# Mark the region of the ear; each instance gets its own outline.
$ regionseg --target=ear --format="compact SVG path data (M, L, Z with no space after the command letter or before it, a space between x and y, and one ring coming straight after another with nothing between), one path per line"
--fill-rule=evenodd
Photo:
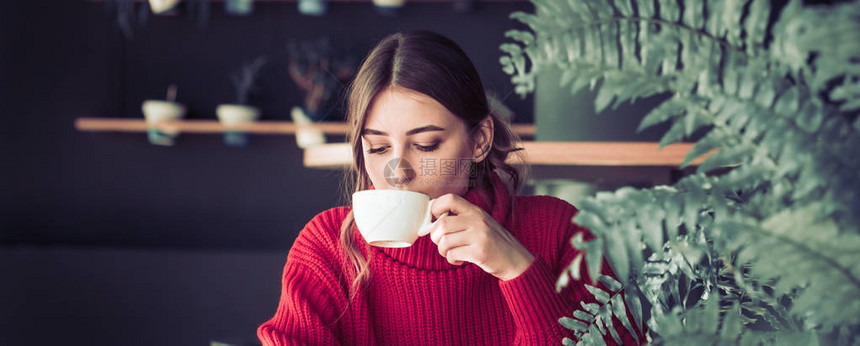
M489 154L492 148L494 129L494 122L492 116L487 116L479 123L473 135L473 156L476 163L485 159Z

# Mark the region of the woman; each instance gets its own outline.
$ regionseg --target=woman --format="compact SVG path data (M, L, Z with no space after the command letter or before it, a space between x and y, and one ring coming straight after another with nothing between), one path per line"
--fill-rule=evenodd
M354 226L350 207L337 207L318 214L301 232L290 251L284 271L281 298L275 317L258 328L258 335L265 345L300 344L557 344L572 334L558 323L558 318L572 314L582 300L593 302L582 281L575 281L559 294L554 290L557 277L579 253L568 244L574 234L588 231L570 222L577 209L562 200L545 196L514 196L520 181L517 171L505 162L516 141L515 135L490 110L478 72L460 48L447 38L428 32L409 32L390 35L376 46L363 63L351 87L348 110L349 140L353 148L355 192L368 189L403 189L421 192L438 199L431 207L434 218L448 212L434 227L428 237L421 237L409 248L382 248L368 246ZM402 162L392 171L391 162Z

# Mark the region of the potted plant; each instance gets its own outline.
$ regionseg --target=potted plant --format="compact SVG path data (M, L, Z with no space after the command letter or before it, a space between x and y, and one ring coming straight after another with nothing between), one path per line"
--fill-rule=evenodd
M327 106L338 88L355 73L355 59L349 49L343 49L335 50L327 37L318 40L302 42L290 41L288 45L289 58L288 67L289 74L295 84L305 92L303 107L294 107L291 112L292 120L300 127L296 134L298 146L302 148L324 143L325 139L323 133L308 126L315 122L321 121L331 115L330 109L326 111Z
M222 104L217 107L216 112L218 119L227 128L256 121L259 116L260 112L258 108L248 105L249 97L252 92L256 91L255 81L262 66L266 63L267 59L265 56L260 56L252 61L245 63L232 77L232 81L235 88L236 96L236 104ZM224 137L224 143L230 146L246 146L250 139L248 134L240 131L226 130Z
M331 114L325 110L337 89L343 85L345 80L351 78L355 71L355 58L347 48L338 49L331 43L329 38L325 37L314 41L299 42L291 40L288 44L288 72L295 85L305 92L303 111L312 121L319 121Z
M860 1L825 6L810 6L802 1L778 2L660 1L588 1L536 0L534 14L516 13L512 15L531 29L509 31L500 61L522 96L534 91L536 74L548 68L561 69L561 84L574 93L587 86L600 88L594 101L597 110L658 93L670 96L641 120L640 129L663 123L671 124L660 144L666 145L686 139L697 142L681 166L714 149L719 150L698 166L697 171L671 185L644 189L624 188L582 200L574 221L590 230L595 237L589 241L575 235L571 244L586 251L558 279L559 288L574 280L599 281L604 288L587 287L600 304L587 304L559 322L576 333L579 344L603 344L604 338L619 340L611 324L617 323L630 331L648 326L644 341L662 344L707 344L860 345L860 174L860 116ZM599 275L602 255L619 280Z
M145 100L142 105L142 109L148 128L147 132L149 142L156 145L168 146L172 146L176 137L178 136L178 131L165 128L157 124L167 121L170 121L182 119L186 112L186 108L183 104L175 102L177 93L177 88L175 84L172 84L168 87L166 100L157 100L155 99Z

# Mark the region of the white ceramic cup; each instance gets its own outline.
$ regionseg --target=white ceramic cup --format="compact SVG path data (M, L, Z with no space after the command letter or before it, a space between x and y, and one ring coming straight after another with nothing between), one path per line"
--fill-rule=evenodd
M365 190L354 193L352 197L353 212L356 225L367 243L373 246L399 248L411 246L420 236L427 235L435 224L441 219L447 216L447 212L438 218L435 222L431 222L432 217L431 208L433 202L428 195L422 193L404 190Z

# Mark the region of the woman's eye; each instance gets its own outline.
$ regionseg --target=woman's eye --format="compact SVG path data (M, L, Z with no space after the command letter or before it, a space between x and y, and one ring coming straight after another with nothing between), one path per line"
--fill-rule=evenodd
M434 151L439 148L439 144L438 142L428 146L419 145L417 144L415 145L418 150L426 152L430 152Z
M383 152L388 148L387 146L383 146L383 147L374 148L370 148L366 151L370 154L378 154Z

